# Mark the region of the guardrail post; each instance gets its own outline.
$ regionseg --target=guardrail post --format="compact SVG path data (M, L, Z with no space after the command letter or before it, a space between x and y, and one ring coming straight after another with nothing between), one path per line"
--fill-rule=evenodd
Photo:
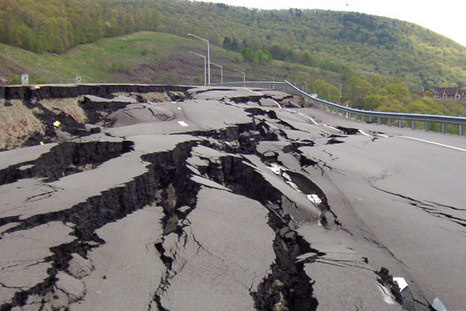
M416 129L415 121L413 119L411 122L411 129L414 130Z
M369 117L369 123L372 123L373 121L373 117Z
M376 118L379 119L377 121L378 125L381 125L381 117Z
M462 136L463 136L463 126L461 123L459 126L459 135Z
M361 116L361 122L364 123L365 121L365 116Z
M427 120L425 123L425 130L428 131L429 131L429 123Z
M389 126L391 126L392 121L389 117L388 119L387 124Z
M399 119L398 126L400 128L404 127L403 126L402 119Z
M441 125L441 130L444 135L445 132L445 123L442 122Z

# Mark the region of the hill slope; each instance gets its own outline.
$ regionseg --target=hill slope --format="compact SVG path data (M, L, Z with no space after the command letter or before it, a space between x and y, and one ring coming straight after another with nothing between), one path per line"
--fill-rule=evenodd
M293 54L309 51L316 62L327 60L346 64L365 72L397 76L409 83L410 88L430 87L436 85L466 85L466 48L451 40L414 24L387 18L356 13L313 10L278 10L266 11L226 6L222 4L212 4L192 2L181 0L170 1L158 0L154 2L163 18L160 27L161 31L183 34L191 32L204 36L219 44L224 42L225 37L236 39L240 46L247 46L255 48L265 47L283 58L293 58Z
M146 32L141 32L123 36L103 39L91 44L84 44L60 54L43 53L39 54L0 43L0 62L5 65L0 66L0 77L11 82L19 82L19 74L24 73L30 74L30 83L74 83L76 74L82 76L83 82L125 82L148 83L183 84L203 84L203 62L200 57L190 54L189 51L205 54L205 46L202 42L188 38L164 33ZM272 60L266 64L252 64L243 62L240 54L211 44L211 61L224 65L224 81L237 81L242 79L242 75L233 69L246 70L248 80L265 80L273 78L279 80L295 80L304 74L336 83L340 80L338 73L325 72L307 66ZM212 83L220 83L220 70L212 65Z
M420 91L424 88L436 86L464 86L466 82L466 48L444 37L416 25L392 19L356 13L313 10L278 10L266 11L216 4L193 2L185 0L58 0L23 0L20 5L17 1L5 0L0 3L0 42L39 52L47 51L60 53L78 44L96 42L99 38L116 36L142 30L160 31L185 36L192 33L208 38L212 43L245 54L249 60L254 60L253 53L260 49L259 59L270 58L295 62L343 74L350 68L368 75L376 73L386 76L396 76L408 84L411 90Z
M6 80L12 83L19 83L19 74L29 72L31 84L46 83L74 83L76 75L81 75L83 83L92 82L99 83L108 82L156 83L175 84L203 84L203 62L201 58L188 52L205 53L205 44L198 40L164 33L142 32L118 37L103 39L91 44L80 45L61 54L42 53L38 54L0 43L0 62L5 65L0 66L0 80ZM399 79L390 79L377 75L364 76L352 73L342 74L290 62L271 60L264 62L245 62L241 54L211 44L211 61L224 65L224 81L237 81L242 79L242 75L233 69L246 70L246 79L251 80L288 80L310 92L316 92L322 98L365 109L458 115L466 115L466 108L456 101L443 101L439 103L412 93ZM220 83L220 70L212 65L212 83Z

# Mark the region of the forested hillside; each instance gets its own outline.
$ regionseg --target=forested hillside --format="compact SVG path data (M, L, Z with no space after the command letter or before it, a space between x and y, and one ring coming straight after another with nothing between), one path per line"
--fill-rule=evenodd
M420 91L424 88L436 86L464 86L466 82L466 48L449 39L416 25L391 19L356 13L315 10L257 10L210 3L191 2L186 0L0 0L0 42L17 46L37 52L61 52L78 44L92 42L102 37L111 37L143 30L158 31L181 35L191 32L209 38L213 43L235 51L242 52L247 61L263 62L270 58L295 62L343 74L348 68L368 74L377 73L387 76L395 76L407 83L411 90Z
M99 38L117 36L144 30L156 30L160 18L155 7L131 1L119 4L111 0L98 1L90 0L0 0L0 42L16 46L36 52L62 52L71 47L84 43L93 42Z
M387 18L355 13L314 10L294 10L267 11L233 7L220 4L197 3L180 0L171 1L165 0L156 0L156 5L162 15L163 23L159 24L161 31L183 34L189 32L195 32L203 35L220 45L226 42L226 47L232 47L230 43L234 40L233 49L250 48L254 50L267 49L274 58L296 61L328 70L342 71L346 65L361 72L396 76L408 83L411 89L419 89L440 85L463 86L466 82L466 48L445 37L439 35L416 25Z
M180 0L0 0L0 42L41 53L35 54L0 45L0 79L15 83L20 72L29 72L34 83L72 81L77 73L90 82L202 83L202 63L188 52L191 48L201 53L205 47L203 43L186 35L192 33L209 39L212 44L212 59L226 66L226 80L240 80L240 76L232 70L235 66L247 71L247 79L287 79L308 91L318 93L319 97L364 109L466 115L466 108L459 102L438 102L422 96L423 89L434 86L454 86L463 87L466 83L466 48L448 39L416 25L391 19L355 13L296 9L267 11ZM117 37L141 30L157 31L178 35L170 36L154 33L139 33L129 36ZM114 37L114 40L98 40L105 37Z

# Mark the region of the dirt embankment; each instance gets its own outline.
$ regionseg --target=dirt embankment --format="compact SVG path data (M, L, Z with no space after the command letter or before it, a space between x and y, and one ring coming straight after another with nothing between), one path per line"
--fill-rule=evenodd
M117 109L129 103L136 102L165 102L188 97L187 89L190 87L174 86L134 85L123 85L113 84L111 85L84 85L62 86L12 86L0 87L0 150L6 150L18 147L57 141L66 131L66 135L81 136L87 135L94 131L85 125L94 114L96 109L102 108L104 100L107 108L99 111L100 117L113 111L105 111L111 106Z

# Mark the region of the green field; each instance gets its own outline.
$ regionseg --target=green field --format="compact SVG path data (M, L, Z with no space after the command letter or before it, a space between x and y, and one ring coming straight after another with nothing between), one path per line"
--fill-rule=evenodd
M203 84L203 59L188 52L193 51L202 54L206 54L206 45L199 40L164 33L148 32L141 32L119 37L102 39L94 43L81 45L61 54L42 53L38 54L18 48L0 44L0 60L7 65L0 68L0 75L11 83L18 82L20 73L28 73L30 77L30 83L73 83L77 75L81 76L83 82L126 82L149 83L182 84ZM224 66L224 81L238 81L242 79L242 75L232 69L246 70L247 80L284 79L294 80L299 72L305 72L314 76L337 83L340 75L330 72L326 72L310 67L273 60L266 64L250 64L243 61L241 55L211 44L211 61ZM220 70L212 65L211 70L212 83L220 82Z

